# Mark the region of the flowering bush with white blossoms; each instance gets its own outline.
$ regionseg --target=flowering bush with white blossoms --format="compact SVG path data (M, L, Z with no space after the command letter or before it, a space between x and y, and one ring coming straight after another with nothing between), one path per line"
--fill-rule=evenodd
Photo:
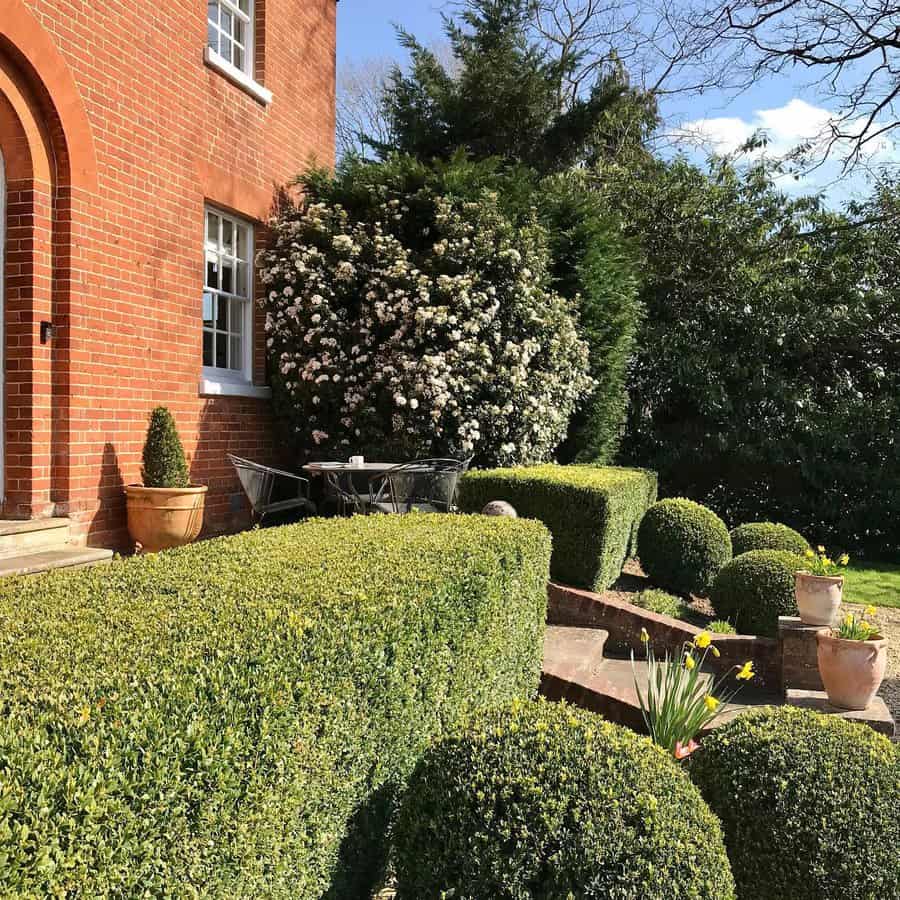
M321 202L322 192L308 189L306 204L285 212L272 223L273 241L259 256L269 353L278 409L307 451L320 456L370 451L402 458L424 455L474 456L483 464L530 463L548 459L563 437L576 402L591 387L586 345L579 337L571 304L548 288L548 257L543 230L533 221L516 228L503 213L498 196L487 191L477 200L456 200L424 184L405 192L383 184L364 188L362 207L354 216L339 202Z

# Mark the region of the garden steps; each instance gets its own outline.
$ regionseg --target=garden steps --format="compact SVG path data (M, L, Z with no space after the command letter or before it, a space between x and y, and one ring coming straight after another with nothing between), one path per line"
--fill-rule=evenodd
M70 542L70 520L62 516L44 519L26 520L0 520L0 577L37 574L56 569L83 567L105 563L114 556L111 550L78 546Z
M544 660L541 682L541 694L551 700L563 700L600 714L606 719L640 731L644 731L643 720L635 684L635 672L641 691L645 694L647 686L647 668L642 658L633 670L630 659L602 656L608 634L603 629L568 626L548 626L545 639ZM787 697L777 692L747 685L740 690L737 702L727 705L709 727L718 727L736 716L761 706L790 704L810 708L827 715L838 715L848 720L863 723L890 737L894 732L894 722L883 700L879 697L865 712L844 711L830 706L824 694L812 691L788 691Z
M113 551L100 548L71 547L63 549L52 549L0 559L0 578L14 576L33 575L59 569L81 568L105 563L113 559Z

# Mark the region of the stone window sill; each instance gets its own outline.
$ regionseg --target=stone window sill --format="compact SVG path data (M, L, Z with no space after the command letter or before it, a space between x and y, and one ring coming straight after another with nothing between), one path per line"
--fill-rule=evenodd
M264 400L270 399L272 395L271 388L267 386L257 385L248 382L220 379L204 375L200 378L199 391L200 396L217 397L241 397Z

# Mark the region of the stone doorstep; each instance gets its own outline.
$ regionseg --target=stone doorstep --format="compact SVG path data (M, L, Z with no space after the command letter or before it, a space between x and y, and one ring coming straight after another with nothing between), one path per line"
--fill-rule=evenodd
M0 559L37 552L41 550L60 549L67 545L69 538L69 518L54 517L43 519L17 520L0 520Z
M67 548L47 550L4 558L0 558L0 578L11 576L34 575L53 570L86 567L106 563L112 559L113 551L104 549L80 547L67 547Z

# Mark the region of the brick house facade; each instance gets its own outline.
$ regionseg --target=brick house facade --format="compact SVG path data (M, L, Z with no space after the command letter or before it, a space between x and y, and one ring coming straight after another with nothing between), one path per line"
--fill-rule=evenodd
M174 0L150 4L136 0L0 0L0 231L3 319L3 518L69 517L82 543L126 548L123 484L139 481L141 451L148 413L155 404L167 404L176 418L195 482L208 484L206 531L233 530L248 513L225 455L229 451L263 461L276 457L259 311L253 306L252 245L264 241L263 226L279 189L312 161L331 166L334 158L335 0Z

